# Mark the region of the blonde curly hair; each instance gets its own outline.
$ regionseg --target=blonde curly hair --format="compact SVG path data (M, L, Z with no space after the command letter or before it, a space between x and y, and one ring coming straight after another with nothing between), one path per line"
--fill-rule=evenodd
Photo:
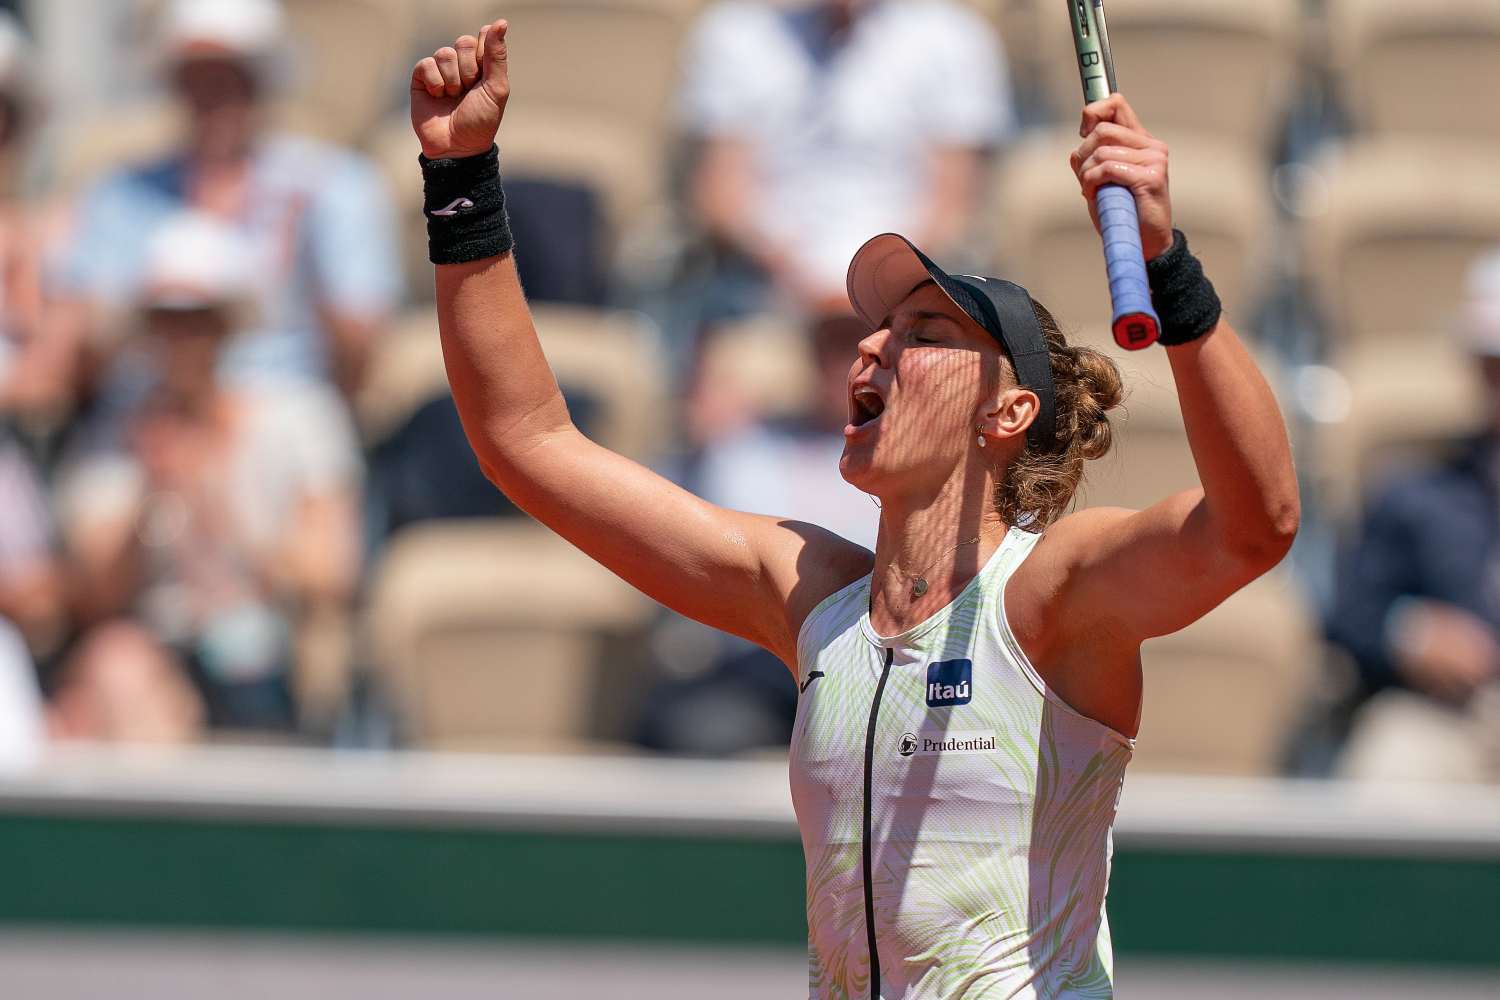
M1120 371L1112 359L1092 348L1068 344L1050 312L1034 299L1030 300L1048 346L1055 392L1055 447L1044 452L1027 448L1010 466L995 489L994 504L1005 521L1039 532L1059 518L1067 509L1083 479L1085 462L1104 457L1113 445L1113 431L1107 414L1122 403L1124 392Z

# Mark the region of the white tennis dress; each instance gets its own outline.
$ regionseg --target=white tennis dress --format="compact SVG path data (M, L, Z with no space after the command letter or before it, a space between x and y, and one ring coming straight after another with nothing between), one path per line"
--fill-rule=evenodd
M799 638L800 697L791 749L791 786L806 855L811 1000L965 1000L1107 998L1113 994L1112 953L1104 906L1112 853L1112 825L1133 741L1071 709L1047 688L1018 645L1003 610L1004 586L1040 537L1014 527L982 570L949 606L899 637L876 636L869 621L869 576L828 597L807 618Z

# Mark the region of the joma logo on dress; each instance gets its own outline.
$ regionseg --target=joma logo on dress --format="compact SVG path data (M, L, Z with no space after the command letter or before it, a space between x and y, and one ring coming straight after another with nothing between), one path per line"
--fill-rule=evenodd
M972 697L972 660L962 659L931 664L928 668L926 691L926 702L929 707L948 707L968 704Z

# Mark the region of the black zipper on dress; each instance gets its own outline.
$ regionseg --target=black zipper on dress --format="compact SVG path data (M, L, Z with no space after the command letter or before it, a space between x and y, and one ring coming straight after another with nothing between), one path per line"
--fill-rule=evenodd
M862 852L863 860L864 898L871 985L870 1000L880 1000L880 969L878 956L873 897L872 866L872 791L873 757L879 709L893 661L893 649L887 649L881 675L872 701L867 728L864 765Z

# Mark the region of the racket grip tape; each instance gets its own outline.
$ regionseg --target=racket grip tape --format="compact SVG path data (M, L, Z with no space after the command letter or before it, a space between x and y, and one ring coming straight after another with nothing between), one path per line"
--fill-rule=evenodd
M1137 208L1134 197L1128 189L1119 185L1105 185L1097 191L1097 206L1113 309L1112 329L1117 344L1125 350L1142 350L1155 344L1160 335L1160 321L1153 307L1139 228Z

